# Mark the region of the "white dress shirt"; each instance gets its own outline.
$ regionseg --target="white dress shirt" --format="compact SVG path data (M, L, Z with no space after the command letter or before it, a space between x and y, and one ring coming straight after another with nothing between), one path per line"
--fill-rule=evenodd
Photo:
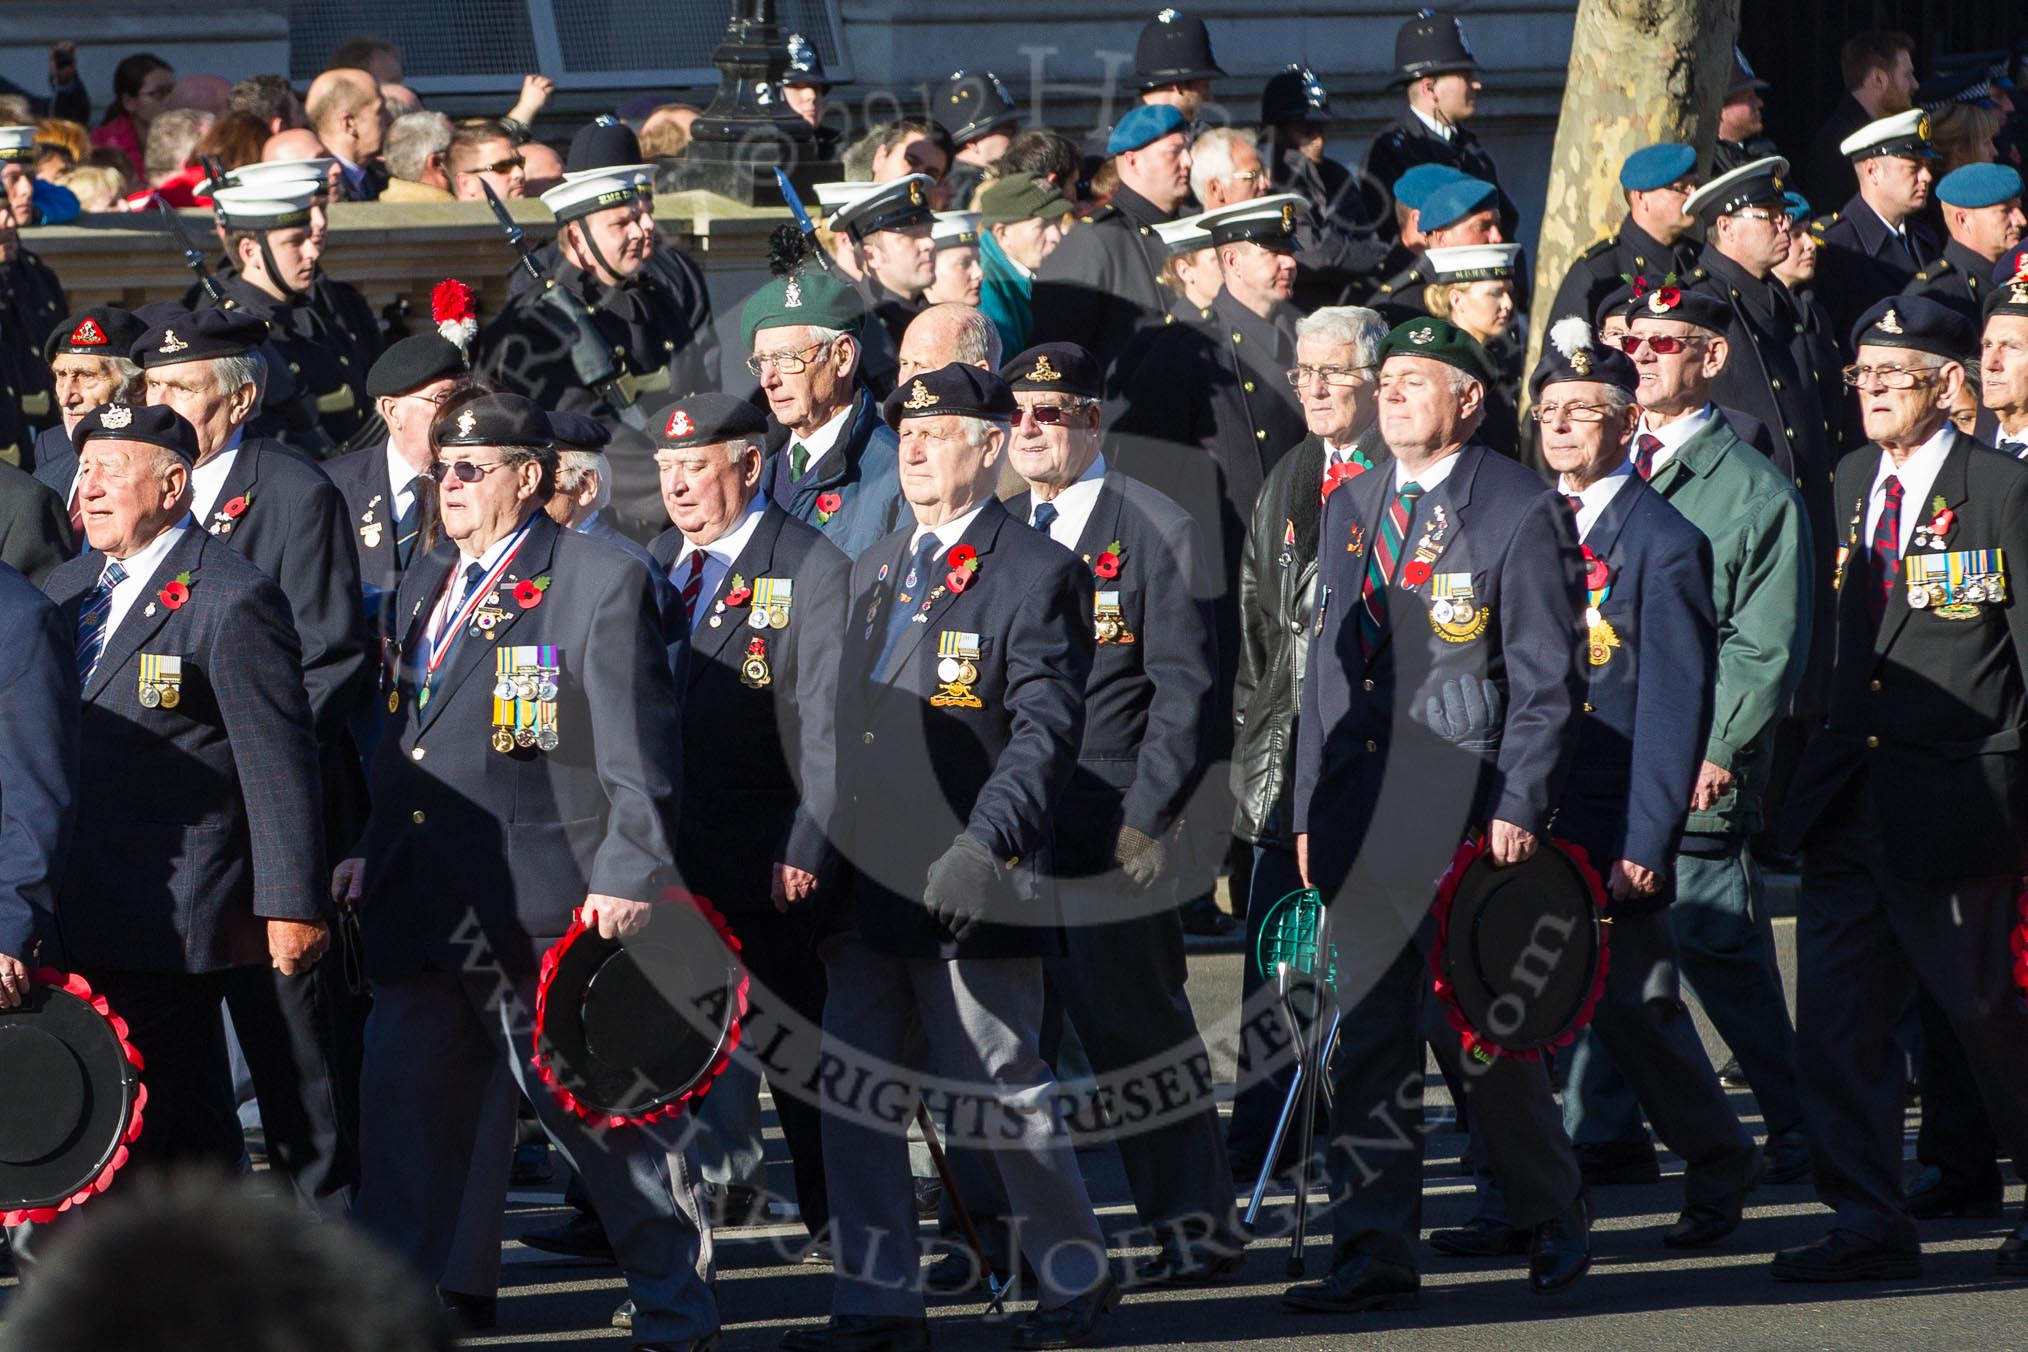
M790 454L793 467L793 447L799 443L808 451L805 472L822 460L844 435L857 403L848 403L842 410L805 437L792 434L785 448Z
M1454 139L1455 128L1438 121L1411 104L1409 111L1437 136L1447 143Z
M1689 439L1704 428L1716 414L1715 406L1708 402L1700 410L1678 418L1664 426L1656 427L1650 424L1648 414L1644 413L1636 434L1636 445L1642 435L1652 435L1662 444L1652 457L1651 472L1658 472Z
M2010 433L2002 426L1997 426L1995 430L1996 448L2018 460L2028 458L2028 423L2024 423L2017 431Z
M1050 503L1058 512L1047 533L1052 540L1068 549L1075 550L1096 505L1106 471L1105 458L1100 454L1078 480L1061 491ZM1033 524L1035 511L1044 504L1032 500L1029 521Z
M962 540L964 534L989 501L995 500L989 496L961 516L934 528L934 533L940 545L934 558L941 559L951 547ZM911 558L925 536L932 533L931 529L918 524L910 536L907 555Z
M693 632L705 619L711 608L709 600L717 595L732 566L751 538L766 507L765 494L758 494L750 500L742 517L731 529L709 544L699 546L686 541L669 570L669 579L680 593L686 585L693 556L701 552L706 559L700 578L701 589L691 622Z
M1458 459L1458 452L1453 452L1434 464L1428 466L1411 476L1404 463L1397 459L1394 463L1394 484L1397 495L1408 482L1419 484L1425 495L1433 491L1444 482L1455 467Z
M224 448L208 461L193 468L190 473L192 488L191 513L201 522L208 522L219 506L225 482L236 460L244 432L243 427L235 430Z
M126 615L145 597L152 597L160 588L151 584L157 571L172 549L194 523L188 515L163 532L130 557L119 561L127 576L114 588L105 625L108 641Z
M1929 439L1910 453L1898 468L1883 451L1868 501L1865 531L1860 547L1869 548L1886 503L1885 482L1889 476L1897 478L1902 489L1898 552L1905 553L1916 525L1929 521L1934 514L1930 509L1930 493L1936 476L1956 434L1956 427L1946 418L1941 428Z
M388 479L391 486L390 508L384 515L390 528L395 527L407 512L415 497L411 487L413 481L421 471L416 470L405 458L396 452L390 441L385 448Z
M429 630L433 643L441 638L443 627L451 615L459 609L466 598L466 578L471 564L478 563L484 576L491 573L505 555L525 537L526 532L517 528L489 547L482 556L475 558L460 548L454 561L449 580L433 614Z
M1582 541L1616 495L1631 480L1635 471L1630 461L1625 461L1617 468L1580 491L1573 491L1560 475L1558 491L1580 499L1581 504L1576 513L1577 536Z

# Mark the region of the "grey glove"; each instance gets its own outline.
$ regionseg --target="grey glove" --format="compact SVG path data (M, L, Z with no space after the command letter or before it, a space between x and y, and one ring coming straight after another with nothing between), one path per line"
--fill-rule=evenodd
M1490 752L1498 747L1502 722L1502 701L1499 689L1490 679L1467 678L1462 681L1450 680L1442 684L1441 697L1431 696L1426 702L1426 724L1440 737L1464 750L1476 752Z
M968 834L960 833L951 846L928 869L924 891L925 905L954 943L961 943L986 918L992 894L1002 885L1001 870L984 845Z
M1120 828L1114 851L1115 860L1133 883L1143 889L1151 887L1161 874L1166 860L1166 848L1161 842L1130 826Z

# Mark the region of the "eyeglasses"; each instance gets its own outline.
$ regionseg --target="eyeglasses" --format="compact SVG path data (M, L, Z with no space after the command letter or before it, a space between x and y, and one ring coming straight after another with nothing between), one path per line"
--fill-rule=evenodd
M434 481L441 483L448 477L454 476L462 483L477 483L488 473L505 465L504 461L481 465L470 461L435 461L429 468L428 473Z
M1233 181L1239 183L1252 183L1260 181L1266 176L1264 170L1254 169L1233 172L1230 177Z
M1840 374L1845 385L1855 388L1878 387L1893 390L1906 390L1933 381L1938 373L1932 368L1892 366L1869 366L1854 365L1843 368Z
M479 174L491 173L504 175L515 169L525 167L524 157L517 151L508 157L489 165L477 165L467 172Z
M1778 213L1760 209L1747 208L1731 213L1736 218L1763 221L1784 230L1788 227L1789 219L1785 211Z
M1553 423L1566 418L1573 423L1589 424L1602 422L1613 406L1602 403L1572 403L1536 404L1529 411L1530 417L1538 423Z
M1673 355L1683 351L1692 344L1708 342L1707 338L1701 335L1672 336L1668 335L1639 335L1628 333L1619 337L1619 346L1629 355L1636 354L1644 343L1659 355Z
M1071 414L1081 411L1089 406L1088 401L1079 401L1069 405L1042 405L1019 408L1014 413L1014 425L1018 427L1023 420L1030 420L1039 426L1052 427L1065 423Z
M1298 365L1286 371L1286 378L1292 387L1301 388L1316 378L1321 378L1327 386L1349 387L1360 383L1356 378L1361 374L1375 369L1373 365L1345 366Z
M826 348L829 343L819 342L805 348L774 353L758 353L748 357L744 363L750 374L759 377L767 369L771 368L780 374L789 375L801 373L808 364L807 354Z

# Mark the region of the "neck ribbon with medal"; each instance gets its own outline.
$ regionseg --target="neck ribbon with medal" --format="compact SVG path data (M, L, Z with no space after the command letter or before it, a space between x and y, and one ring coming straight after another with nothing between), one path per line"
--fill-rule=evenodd
M1445 506L1439 502L1431 510L1429 521L1410 558L1401 568L1400 585L1405 590L1415 590L1429 584L1429 618L1433 631L1446 643L1466 643L1483 633L1490 619L1488 610L1477 601L1471 572L1434 573L1434 565L1449 543L1450 522Z
M497 586L514 562L534 519L532 513L515 532L510 547L495 566L467 594L461 604L455 601L462 572L454 563L446 580L444 597L437 608L442 618L429 645L423 681L416 700L418 710L426 709L432 697L434 677L461 636L479 637L483 630L474 622L475 613L491 599L497 604Z
M1603 666L1609 661L1613 650L1622 645L1612 625L1602 617L1601 607L1612 591L1612 572L1606 560L1595 554L1588 544L1581 547L1586 568L1585 582L1587 593L1587 604L1584 616L1588 631L1588 659L1591 666Z

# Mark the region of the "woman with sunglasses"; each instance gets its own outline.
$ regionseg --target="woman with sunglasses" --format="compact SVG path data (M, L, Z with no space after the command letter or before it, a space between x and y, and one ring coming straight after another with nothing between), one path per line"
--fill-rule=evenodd
M1486 414L1477 435L1485 444L1509 456L1517 455L1519 431L1517 411L1523 351L1515 327L1517 310L1514 280L1521 248L1518 244L1494 243L1431 248L1426 254L1433 281L1424 291L1424 308L1432 315L1451 322L1477 340L1492 361L1494 380L1487 388Z

